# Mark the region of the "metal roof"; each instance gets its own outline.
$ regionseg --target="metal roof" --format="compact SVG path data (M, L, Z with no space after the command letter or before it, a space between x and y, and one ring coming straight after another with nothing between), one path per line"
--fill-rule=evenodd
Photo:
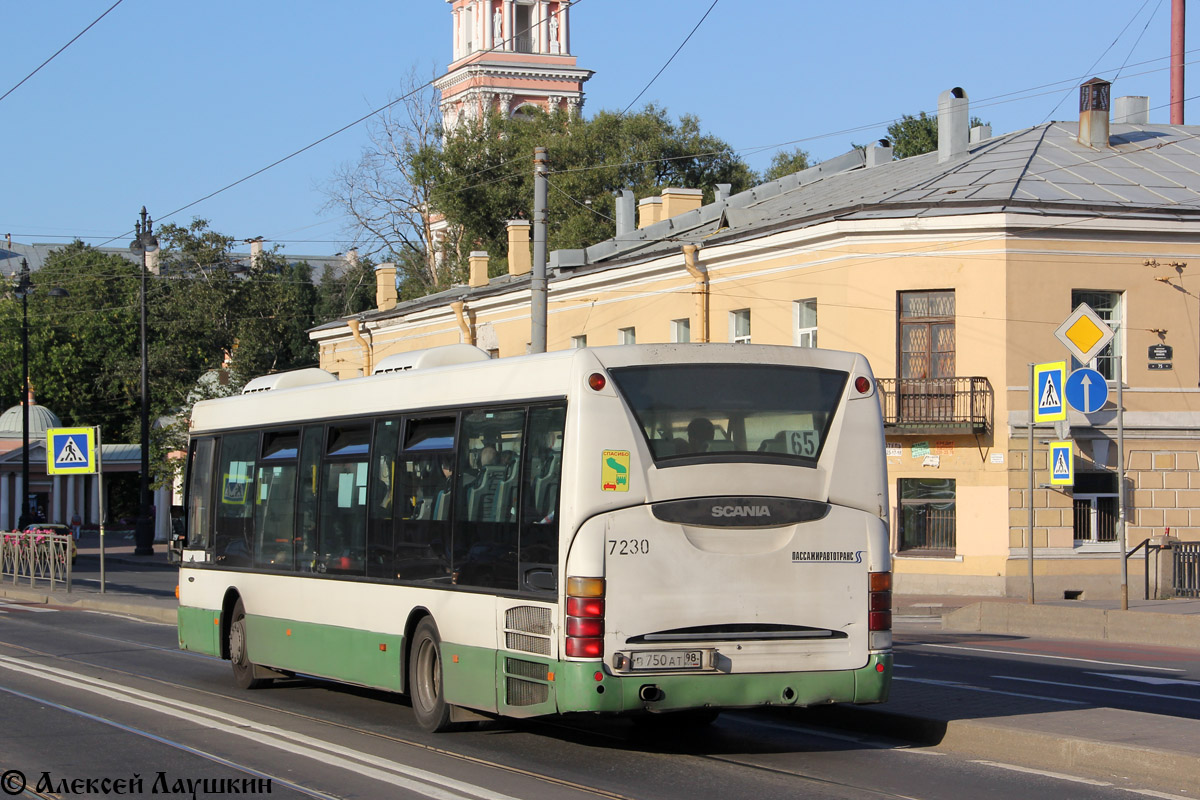
M1130 123L1110 124L1109 148L1097 149L1078 143L1078 122L1051 122L969 144L966 154L940 163L937 151L869 167L864 152L856 150L795 174L753 188L693 211L582 249L550 253L550 282L586 272L634 264L676 252L686 243L710 246L755 238L772 232L802 228L835 220L905 218L1002 212L1200 220L1200 127ZM507 292L529 283L529 276L509 279L505 275L480 288L459 287L397 305L386 312L370 311L359 316L367 320L394 318L454 300ZM342 318L311 330L330 330L345 326Z

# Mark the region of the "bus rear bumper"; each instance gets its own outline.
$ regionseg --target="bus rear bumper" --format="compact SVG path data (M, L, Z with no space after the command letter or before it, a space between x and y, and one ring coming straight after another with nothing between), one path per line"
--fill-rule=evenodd
M608 674L594 662L568 662L559 664L554 688L559 712L664 712L700 708L749 708L765 706L806 706L833 703L879 703L887 700L894 658L890 652L872 653L865 667L856 670L836 671L740 674L713 673L619 676Z

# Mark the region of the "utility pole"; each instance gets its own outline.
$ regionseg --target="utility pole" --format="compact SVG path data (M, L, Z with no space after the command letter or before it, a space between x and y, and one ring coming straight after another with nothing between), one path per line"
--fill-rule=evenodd
M531 286L531 328L530 351L534 353L545 353L547 348L547 220L548 186L546 152L545 147L536 147L534 153L534 202L532 232L533 236L533 256Z

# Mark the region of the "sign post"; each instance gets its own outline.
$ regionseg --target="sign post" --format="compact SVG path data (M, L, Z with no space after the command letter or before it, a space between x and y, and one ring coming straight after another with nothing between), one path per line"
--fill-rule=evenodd
M1115 332L1087 303L1081 303L1055 331L1055 335L1081 364L1090 364L1114 338ZM1114 353L1117 413L1118 507L1117 531L1120 548L1120 563L1122 610L1128 610L1128 584L1125 527L1125 476L1123 438L1123 369L1121 353ZM1073 374L1084 373L1078 380L1077 396L1083 406L1090 406L1096 402L1090 393L1100 389L1096 379L1104 383L1104 377L1094 370L1078 370ZM1172 354L1169 349L1157 353L1162 357L1168 357ZM1151 351L1150 357L1155 359L1156 353ZM1107 385L1105 381L1104 392L1107 397Z
M53 475L96 474L98 483L100 528L100 592L105 593L104 528L104 503L103 476L100 449L100 427L55 428L47 429L47 473Z

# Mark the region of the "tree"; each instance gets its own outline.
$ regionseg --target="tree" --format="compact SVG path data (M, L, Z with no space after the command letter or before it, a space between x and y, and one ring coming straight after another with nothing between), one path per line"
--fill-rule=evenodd
M385 254L384 260L396 262L405 279L430 288L449 283L433 247L435 215L430 212L431 184L416 172L417 153L441 141L441 118L436 91L425 81L420 80L414 70L407 77L401 96L369 124L368 141L357 164L340 166L326 186L327 207L346 212L353 222L349 232L353 245L367 255Z
M472 250L488 250L494 270L504 270L507 247L506 221L531 216L533 192L532 159L534 147L547 147L550 170L549 249L580 248L614 235L615 190L632 189L638 197L650 196L668 185L703 189L711 201L715 183L731 183L735 192L750 187L757 177L727 143L702 131L698 118L687 114L673 121L664 110L652 105L635 114L601 112L589 120L571 118L563 112L522 114L516 120L496 114L462 124L442 137L424 123L436 106L420 106L419 114L407 109L405 123L393 118L382 123L390 136L375 135L358 166L339 172L329 193L331 203L348 211L355 221L359 240L374 239L380 243L369 253L397 263L404 299L424 295L465 279L467 258ZM445 239L434 246L431 224L437 218L444 220ZM403 202L383 203L388 198L403 198Z
M922 110L918 116L904 115L887 128L888 137L893 146L893 155L897 160L938 150L938 127L936 115L928 115ZM986 124L977 117L971 117L968 128Z
M764 181L772 181L816 165L811 159L811 155L801 148L797 147L790 151L779 151L775 153L767 170L763 177Z

